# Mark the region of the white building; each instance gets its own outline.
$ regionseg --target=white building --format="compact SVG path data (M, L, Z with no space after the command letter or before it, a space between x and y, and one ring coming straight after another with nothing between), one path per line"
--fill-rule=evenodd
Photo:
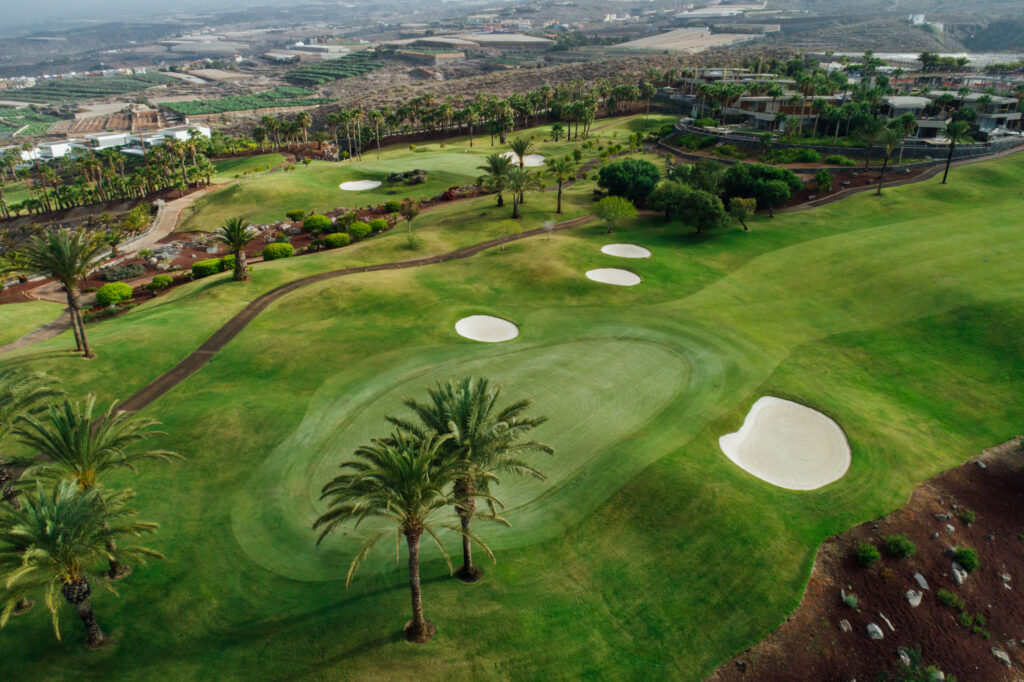
M86 145L94 150L99 150L123 147L128 143L129 134L124 132L119 133L102 133L88 134L84 135Z
M38 144L36 148L39 160L47 160L63 158L71 152L73 144L82 140L65 140L54 142L46 142Z
M22 161L27 162L33 161L39 158L38 149L34 148L28 150L24 150L17 146L9 146L5 147L0 147L0 156L3 156L9 152L15 151L19 154Z

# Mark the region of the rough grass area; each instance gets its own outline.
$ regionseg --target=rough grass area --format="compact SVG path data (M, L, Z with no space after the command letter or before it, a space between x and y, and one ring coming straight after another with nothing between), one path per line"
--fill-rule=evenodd
M170 560L137 569L114 596L94 591L96 615L119 643L99 653L84 651L73 612L63 619L64 643L56 642L44 608L12 621L0 642L0 673L30 679L198 679L252 677L277 679L660 678L696 680L773 629L799 601L816 547L823 538L901 506L916 483L1020 432L1024 383L1024 281L1018 275L1024 244L1019 222L1024 154L954 170L946 187L934 180L751 222L752 232L730 229L699 237L688 227L643 216L608 237L598 223L493 249L463 261L331 280L297 291L271 306L203 368L144 411L165 423L161 444L187 454L186 463L146 465L132 483L144 518L162 523L154 543ZM308 523L319 510L318 489L353 445L386 430L381 418L432 380L479 373L508 386L510 396L529 395L551 420L540 435L559 450L534 462L552 477L548 484L508 480L499 486L512 528L477 527L496 546L499 563L472 587L450 578L436 551L424 549L424 600L438 636L425 647L407 645L400 634L409 611L405 565L384 549L370 557L351 589L344 590L344 572L364 530L338 535L317 550ZM275 286L314 272L412 257L401 229L344 249L256 265L250 283L232 283L229 272L179 288L118 318L89 326L99 359L87 363L66 353L68 334L14 355L8 361L61 376L73 395L97 390L102 400L124 398L183 358L250 300ZM737 430L753 401L765 393L804 402L836 419L850 439L854 460L846 477L818 491L792 492L769 485L735 467L718 449L718 436ZM490 222L509 215L488 197L439 207L416 220L424 256L487 239ZM519 338L503 344L477 344L454 334L454 321L473 313L501 315L521 326ZM621 289L588 281L585 269L626 266L643 277L643 285ZM625 262L598 251L611 242L636 243L652 250L651 259ZM528 196L524 229L552 216L553 194ZM369 153L362 166L302 170L281 179L378 172ZM590 186L568 192L566 218L590 210ZM449 151L422 155L421 167L448 164Z
M239 176L243 176L248 172L253 172L258 168L263 169L259 172L272 169L286 162L284 155L276 153L269 153L252 156L218 160L213 162L217 172L210 178L213 184L229 182Z
M27 301L22 303L13 303L0 305L0 346L10 343L40 326L56 319L64 308L59 304L40 301Z

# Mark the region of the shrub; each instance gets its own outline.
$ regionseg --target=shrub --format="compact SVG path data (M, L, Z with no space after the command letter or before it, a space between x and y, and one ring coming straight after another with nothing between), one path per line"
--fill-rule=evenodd
M306 214L304 210L299 210L297 209L289 211L285 214L288 219L292 222L299 222L303 220Z
M235 258L234 254L230 254L225 256L219 260L219 271L222 272L229 270L233 270L235 263Z
M96 299L98 304L104 307L109 307L117 304L132 297L133 291L131 286L122 282L111 282L102 286L96 293Z
M173 279L170 275L157 275L146 287L155 292L163 290L171 286Z
M314 234L328 230L332 227L331 219L324 215L317 214L306 217L303 223L303 228L308 232Z
M367 223L360 221L350 224L348 231L352 238L359 239L366 237L371 231L371 227Z
M377 218L370 221L369 225L371 232L375 234L380 233L388 229L388 221L382 218Z
M289 236L285 233L281 232L276 235L274 239L274 243L289 244L290 240Z
M812 148L802 147L804 148L785 148L773 149L764 154L763 158L765 162L774 164L783 163L806 162L816 163L821 161L820 153Z
M401 201L392 200L384 203L384 212L389 213L396 213L400 211L401 205Z
M718 123L715 118L709 117L704 117L694 121L693 124L698 127L714 127L718 125Z
M194 277L199 278L206 277L222 271L221 263L221 259L209 259L198 261L193 264L191 269Z
M102 278L108 282L113 282L142 276L146 271L145 267L140 264L133 263L129 264L112 266L103 271Z
M952 592L941 587L937 592L936 595L940 603L946 606L963 610L965 605L962 599Z
M849 593L844 596L843 601L846 605L852 609L857 609L859 605L859 601L857 596L853 593Z
M973 510L965 509L960 512L959 517L962 522L968 525L976 521L976 514Z
M720 144L714 150L716 155L727 158L742 159L746 157L746 152L738 148L734 145L728 144Z
M148 259L154 255L154 251L150 249L141 249L138 253L139 257L145 260Z
M953 558L958 563L968 572L972 572L977 569L980 563L977 553L973 548L965 547L959 547L954 550Z
M916 552L916 545L904 535L902 536L890 536L886 539L885 546L887 552L892 555L897 557L904 558L911 556Z
M717 143L717 138L713 136L703 136L691 134L678 136L675 141L676 145L683 149L690 151L698 151L713 146Z
M339 232L325 236L321 241L324 247L329 248L335 248L348 245L351 241L350 237L347 233Z
M262 254L264 260L269 261L294 256L294 249L291 244L279 243L272 243L264 247Z
M629 159L613 163L600 170L598 184L602 188L607 190L610 194L624 197L635 203L643 202L661 179L661 174L657 167L649 161L636 159Z
M864 567L869 567L881 558L880 552L873 544L866 542L862 542L855 550L854 555L858 564Z
M830 164L842 166L852 166L856 165L856 161L840 154L833 154L825 157L824 161Z

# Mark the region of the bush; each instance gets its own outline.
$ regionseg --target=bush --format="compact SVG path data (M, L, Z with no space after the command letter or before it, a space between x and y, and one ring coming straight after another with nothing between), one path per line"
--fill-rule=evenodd
M937 592L936 595L940 603L946 606L963 610L965 605L962 599L952 592L941 587Z
M881 558L880 552L873 544L866 542L862 542L855 550L854 555L858 564L864 567L869 567Z
M717 120L711 117L704 117L694 121L693 125L697 127L714 127L718 125Z
M783 163L805 162L816 163L821 161L820 153L813 149L814 148L785 148L773 149L764 154L763 160L768 163L778 164Z
M389 213L397 213L401 208L401 201L392 200L384 203L384 212Z
M269 261L294 256L294 249L291 244L277 243L272 243L264 247L262 254L264 260Z
M959 517L962 522L968 525L976 521L976 514L973 510L965 509L959 513Z
M285 233L281 232L276 235L274 239L274 243L289 244L290 242L290 237Z
M715 154L725 158L742 159L746 157L747 153L734 145L728 144L720 144L714 150Z
M122 282L111 282L102 286L96 293L96 299L98 304L104 307L109 307L117 304L132 297L133 291L131 286Z
M307 232L314 233L323 232L330 229L332 225L330 218L323 215L316 214L306 217L303 223L303 227Z
M897 557L904 558L911 556L916 552L916 545L904 535L902 536L890 536L886 539L885 546L887 552L892 555Z
M966 547L959 547L954 550L953 558L958 563L969 573L977 569L980 564L979 558L976 551L972 548Z
M717 143L717 138L713 136L703 136L691 134L686 134L676 138L675 142L676 146L689 151L698 151L713 146Z
M352 238L359 239L366 237L371 231L371 227L367 223L360 221L350 224L348 231Z
M191 270L196 279L216 274L222 271L222 259L208 259L206 260L198 261L193 264Z
M352 241L350 237L347 233L339 232L328 235L321 240L321 242L325 248L334 248L346 246Z
M101 277L108 282L113 282L138 277L145 274L146 268L140 264L131 263L129 264L112 266L104 270Z
M371 232L375 234L383 232L387 230L389 226L388 221L382 218L377 218L370 221L369 225Z
M856 165L856 161L840 154L833 154L825 157L824 161L830 164L842 166L852 166Z
M843 602L852 609L857 609L859 605L859 601L857 596L853 593L849 593L843 598Z
M146 286L152 291L156 292L169 288L173 282L173 278L169 275L158 275Z
M306 214L304 210L297 210L288 211L285 215L291 222L299 222L303 220Z

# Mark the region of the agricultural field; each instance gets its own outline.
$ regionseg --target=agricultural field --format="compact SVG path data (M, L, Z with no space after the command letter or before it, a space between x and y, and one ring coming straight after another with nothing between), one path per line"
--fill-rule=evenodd
M161 104L163 107L184 115L214 114L227 112L269 108L278 108L308 106L314 106L330 102L330 99L314 97L315 92L299 87L279 87L274 89L249 95L230 96L216 99L167 102Z
M0 108L0 137L18 134L24 136L44 135L52 124L61 119L57 117L27 108Z
M935 179L750 222L750 233L733 226L698 236L689 225L646 214L620 224L611 235L596 221L449 262L326 279L292 291L260 313L207 364L141 412L163 422L155 445L183 453L183 462L147 462L107 480L136 489L140 518L161 523L150 544L169 558L142 565L117 586L119 597L94 589L95 615L115 642L97 653L82 649L81 626L66 607L58 642L45 607L11 620L0 639L0 675L36 680L285 678L290 679L700 679L775 628L798 603L822 539L902 506L914 485L1021 431L1024 382L1024 281L1017 275L1024 248L1019 221L1024 154L953 169L948 186ZM426 645L412 646L401 635L409 610L408 573L388 541L369 553L350 588L344 586L350 560L377 524L335 533L317 547L310 524L325 508L319 490L357 446L388 431L384 415L403 414L402 397L422 398L434 381L482 375L505 386L504 399L531 397L531 413L550 418L532 436L555 447L555 454L528 456L547 481L504 476L492 489L505 503L509 527L473 522L497 554L481 581L469 587L452 578L439 551L423 544L423 606L438 635ZM171 368L255 298L286 282L339 269L437 255L486 240L511 211L486 196L434 206L413 221L420 249L408 250L404 227L341 249L254 265L250 281L236 284L228 272L175 288L124 315L88 326L98 358L87 362L68 353L69 333L0 358L0 364L49 372L75 397L95 392L102 404L124 399ZM815 491L776 488L734 465L719 449L718 437L737 430L754 401L765 395L783 396L822 411L842 425L852 449L852 466L840 480ZM292 178L330 174L324 166L265 176L215 192L188 220L212 225L256 198L231 192L270 179L290 183L271 204L320 208L328 184ZM519 337L486 345L456 335L455 321L478 313L498 316L518 324ZM469 164L452 160L452 143L417 154L420 167L467 176ZM523 230L555 217L553 192L527 194ZM340 166L354 175L380 173L388 161L405 170L407 149ZM568 189L563 220L592 212L592 181ZM616 287L589 280L585 271L625 267L643 279L638 286ZM651 258L625 261L600 251L613 242L649 248ZM564 154L563 143L539 143L539 154ZM439 538L457 555L458 537L446 529ZM630 130L635 117L598 132Z
M284 75L285 80L299 86L314 87L338 80L362 75L384 66L372 52L364 51L346 55L340 58L327 60L304 66L289 71Z
M56 79L43 81L32 87L14 90L9 93L9 97L14 100L41 104L74 102L137 92L159 85L177 83L176 79L157 73L148 73L129 76L91 77Z

